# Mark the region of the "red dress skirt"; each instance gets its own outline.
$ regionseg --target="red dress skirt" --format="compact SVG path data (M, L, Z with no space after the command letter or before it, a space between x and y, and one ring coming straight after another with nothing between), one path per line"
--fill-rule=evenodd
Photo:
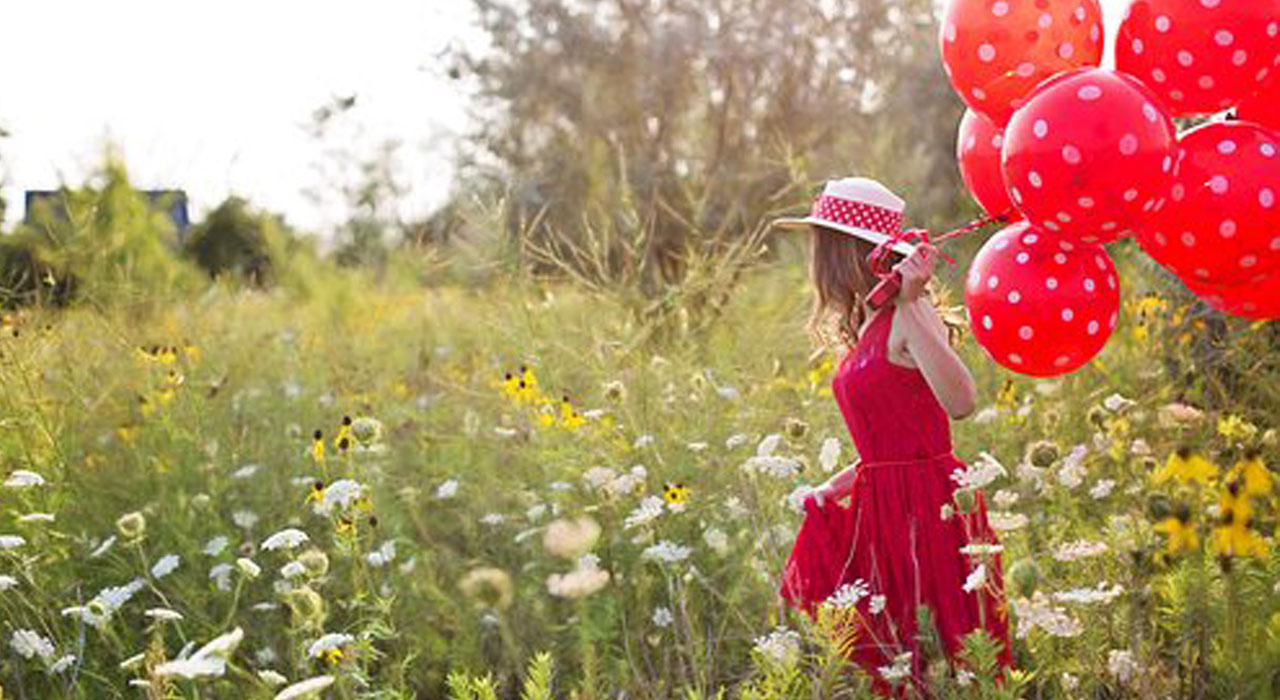
M919 371L892 363L886 353L895 305L889 304L871 322L854 350L844 358L833 380L833 392L861 457L847 507L830 499L820 508L810 499L805 503L806 514L784 571L780 594L792 605L810 614L842 586L860 581L865 595L857 596L852 659L870 674L880 695L896 695L878 669L892 665L896 655L911 651L913 685L927 694L917 636L916 606L928 605L946 653L953 657L967 633L982 627L1003 644L1001 663L1011 663L999 557L968 556L959 550L969 544L995 544L998 539L988 523L981 493L972 513L942 518L943 504L950 504L956 485L950 474L966 466L952 454L949 418ZM964 588L967 578L985 560L985 583L966 593Z

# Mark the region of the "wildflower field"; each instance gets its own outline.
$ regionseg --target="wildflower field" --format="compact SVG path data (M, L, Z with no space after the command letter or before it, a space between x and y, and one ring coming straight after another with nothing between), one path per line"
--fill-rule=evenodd
M843 590L816 624L782 608L775 593L806 488L857 458L828 390L835 357L811 357L801 324L808 304L803 264L788 257L747 274L720 318L701 331L647 332L607 296L521 279L480 287L400 288L342 275L308 297L213 287L202 297L144 308L6 312L0 350L0 683L5 697L365 698L864 697L870 682L840 661L839 644L821 627L873 590ZM932 670L946 697L1274 697L1280 687L1280 567L1273 553L1277 338L1274 326L1230 322L1217 336L1179 300L1130 289L1116 338L1093 364L1062 380L1034 381L997 371L970 339L963 349L979 380L984 409L955 428L957 453L972 466L958 481L985 492L1001 537L1017 668L999 688L984 671L984 639L971 639L972 667L956 673L939 661ZM972 586L982 586L989 547L973 553ZM965 488L954 508L972 505Z

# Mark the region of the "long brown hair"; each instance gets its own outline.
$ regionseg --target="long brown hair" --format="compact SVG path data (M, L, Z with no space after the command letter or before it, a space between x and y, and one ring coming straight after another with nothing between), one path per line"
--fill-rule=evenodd
M862 325L866 319L863 302L878 280L866 259L876 247L863 239L821 226L813 225L810 270L814 290L813 307L806 327L815 345L852 347L856 342ZM902 256L895 255L894 262Z

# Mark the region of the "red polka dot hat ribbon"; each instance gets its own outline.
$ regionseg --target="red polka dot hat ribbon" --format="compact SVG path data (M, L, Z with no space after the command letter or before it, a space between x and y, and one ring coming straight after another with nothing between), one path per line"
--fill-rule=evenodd
M900 236L902 232L903 212L867 203L849 200L823 193L816 198L811 213L811 218L817 219L875 232L891 238Z

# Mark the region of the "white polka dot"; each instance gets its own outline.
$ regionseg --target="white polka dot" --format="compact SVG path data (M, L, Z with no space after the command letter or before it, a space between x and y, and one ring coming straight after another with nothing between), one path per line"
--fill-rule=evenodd
M1057 253L1054 257L1054 261L1059 264L1067 264L1068 258L1065 254L1061 253Z
M1088 197L1080 197L1078 200L1078 204L1081 208L1088 209L1095 207L1095 202L1092 198Z
M1205 90L1209 90L1213 88L1215 84L1213 77L1208 75L1204 75L1199 78L1197 83L1200 88Z
M1180 90L1174 89L1169 92L1169 97L1175 101L1182 101L1185 97L1184 93Z
M1058 232L1062 229L1055 221L1047 220L1042 223L1042 227L1054 232Z
M1030 171L1028 175L1028 179L1031 185L1036 188L1040 188L1043 184L1043 180L1037 171Z
M1171 170L1173 163L1171 156L1166 156L1162 163L1162 171L1167 173Z
M1224 29L1220 29L1214 33L1214 39L1217 44L1224 47L1229 46L1234 42L1234 35L1229 31Z
M1209 188L1216 194L1225 194L1229 188L1229 181L1224 175L1214 175L1209 181Z
M1059 368L1067 366L1070 362L1070 357L1067 355L1061 355L1055 360L1054 365Z
M1019 365L1023 363L1023 360L1020 355L1016 354L1010 354L1008 357L1009 362L1013 364Z
M1008 14L1010 9L1009 3L1003 0L1001 0L992 5L992 14L997 17L1002 17Z
M1065 42L1058 47L1058 56L1064 60L1070 60L1074 54L1074 46L1069 42Z
M1038 26L1042 29L1046 29L1052 26L1054 20L1051 14L1045 13L1040 15L1038 19Z
M1142 109L1144 115L1150 122L1155 123L1159 120L1159 112L1149 103L1144 103Z
M1271 22L1267 28L1267 33L1269 37L1275 38L1280 32L1280 23L1275 22Z
M1155 24L1155 28L1162 33L1168 32L1171 27L1171 21L1169 17L1164 15L1156 17Z
M992 290L996 289L999 284L999 280L998 276L992 275L988 280L988 288Z
M1113 290L1117 288L1117 278L1113 275L1108 275L1107 279L1108 287Z
M1074 165L1079 164L1082 160L1082 156L1080 151L1076 146L1068 144L1062 148L1062 156L1065 162Z
M1087 327L1087 331L1089 335L1096 335L1100 328L1099 324L1095 319L1089 322Z
M1100 271L1105 271L1107 268L1105 260L1099 255L1094 257L1094 261L1096 265Z
M1021 204L1023 200L1020 190L1016 187L1011 187L1010 191L1013 200L1017 203Z
M1084 101L1094 101L1102 97L1103 93L1102 89L1095 85L1084 85L1077 92L1078 98Z
M1063 251L1070 252L1074 250L1074 245L1067 241L1060 241L1059 246Z
M1059 284L1058 280L1054 277L1048 277L1045 283L1047 288L1051 290L1055 290L1058 288ZM1280 238L1278 238L1276 242L1280 242Z
M1077 7L1074 13L1075 19L1079 22L1084 22L1087 17L1087 14L1085 10L1083 4L1082 6Z
M1271 251L1276 252L1280 252L1280 236L1272 239L1269 247Z
M1171 191L1171 196L1174 201L1181 201L1185 196L1185 188L1180 182L1179 184L1175 184Z
M1209 270L1202 268L1198 268L1193 272L1196 276L1203 279L1207 279L1209 276Z
M995 241L995 248L998 250L1003 250L1010 245L1010 240L1007 238L1001 238Z
M1023 243L1027 245L1033 245L1039 241L1038 235L1032 233L1028 233L1023 238Z
M1232 220L1227 219L1221 222L1219 228L1219 232L1222 237L1230 239L1237 233L1237 224Z
M1228 155L1232 154L1237 150L1237 146L1235 142L1230 140L1224 140L1218 144L1217 151L1224 155Z
M1264 143L1259 146L1259 152L1265 157L1270 158L1274 156L1277 151L1276 146L1270 143Z
M1269 188L1263 188L1259 193L1259 202L1262 207L1269 209L1275 205L1275 193Z
M1056 216L1063 223L1069 223L1072 221L1072 217L1068 213L1064 211L1060 211Z
M1038 138L1043 138L1048 135L1049 128L1047 122L1043 119L1037 119L1033 125L1033 133Z
M1158 83L1163 83L1166 81L1167 77L1165 73L1162 69L1158 68L1154 68L1151 74L1154 81Z
M979 59L984 62L988 63L994 60L996 53L994 46L987 44L981 44L978 50Z
M1022 340L1031 340L1034 335L1034 329L1029 326L1022 326L1019 330L1019 335Z
M1139 142L1136 136L1132 134L1127 134L1122 137L1119 143L1119 150L1123 155L1130 156L1136 153L1139 147Z
M1024 252L1020 252L1016 257L1016 262L1020 264L1025 264L1029 261L1030 257L1028 253Z
M1216 7L1220 4L1221 0L1201 0L1201 4L1206 8L1212 9Z
M1118 312L1113 312L1110 317L1108 323L1110 328L1114 328L1118 320Z
M980 88L976 87L971 90L972 96L976 99L981 100L986 100L986 95L985 91Z
M1086 278L1083 283L1083 286L1086 291L1091 293L1096 290L1096 285L1095 281L1091 278Z
M1061 313L1061 317L1063 321L1068 322L1072 321L1074 318L1074 311L1070 308L1064 308Z
M1144 50L1144 44L1141 39L1134 39L1131 45L1132 51L1134 54L1141 55Z
M1126 202L1132 202L1136 200L1140 193L1134 188L1130 188L1123 193L1123 197Z
M1196 244L1196 238L1193 233L1189 232L1183 232L1180 239L1184 246L1189 247L1194 247Z
M982 322L983 326L987 330L991 330L993 327L993 323L992 318L988 315L984 315Z
M1239 49L1233 52L1232 59L1233 64L1238 67L1245 65L1248 59L1248 55L1246 51L1242 49Z
M1007 295L1007 299L1009 303L1014 305L1018 304L1021 300L1021 294L1017 290L1013 290Z
M1016 72L1021 78L1030 78L1035 72L1035 64L1028 62L1024 62L1017 65Z
M957 28L955 24L948 22L945 28L945 37L948 42L955 42L957 35Z
M1253 255L1244 255L1239 262L1240 267L1246 269L1254 267L1258 261L1257 257Z

